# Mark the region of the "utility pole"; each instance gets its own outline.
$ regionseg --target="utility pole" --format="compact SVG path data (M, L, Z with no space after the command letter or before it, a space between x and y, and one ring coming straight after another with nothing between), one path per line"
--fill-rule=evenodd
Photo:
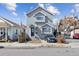
M57 23L57 33L59 33L59 20Z

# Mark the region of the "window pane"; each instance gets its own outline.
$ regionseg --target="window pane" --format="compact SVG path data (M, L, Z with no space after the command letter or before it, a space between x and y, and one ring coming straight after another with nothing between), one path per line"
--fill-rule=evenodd
M36 17L38 21L39 20L43 20L43 17Z
M46 15L44 15L41 13L37 13L34 17L38 20L43 20L45 16Z
M51 32L50 28L43 28L43 32Z

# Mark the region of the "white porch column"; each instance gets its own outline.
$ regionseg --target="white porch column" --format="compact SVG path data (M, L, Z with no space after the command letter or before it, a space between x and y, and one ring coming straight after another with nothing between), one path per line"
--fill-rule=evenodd
M27 33L31 38L31 30L29 26L27 26L26 34Z
M6 38L6 42L8 39L8 28L5 28L6 33L6 37L5 35Z

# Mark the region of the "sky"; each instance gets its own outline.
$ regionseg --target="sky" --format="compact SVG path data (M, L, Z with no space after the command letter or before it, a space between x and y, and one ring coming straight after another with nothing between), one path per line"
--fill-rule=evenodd
M26 25L27 20L28 20L26 16L27 13L39 6L45 9L53 14L55 14L54 18L53 16L53 21L55 22L61 19L65 16L69 16L73 14L76 14L74 15L79 16L79 4L75 3L77 4L71 3L0 3L0 16L1 16L7 19L17 23L20 24L21 24L21 23Z

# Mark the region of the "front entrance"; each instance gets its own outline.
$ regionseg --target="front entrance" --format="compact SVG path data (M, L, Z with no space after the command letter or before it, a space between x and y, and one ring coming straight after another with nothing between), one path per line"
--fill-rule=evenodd
M31 36L34 36L34 27L31 27Z
M31 32L31 36L34 36L35 32L36 31L34 31L35 29L34 25L32 25L30 26Z
M0 28L0 40L3 40L5 37L5 28Z

